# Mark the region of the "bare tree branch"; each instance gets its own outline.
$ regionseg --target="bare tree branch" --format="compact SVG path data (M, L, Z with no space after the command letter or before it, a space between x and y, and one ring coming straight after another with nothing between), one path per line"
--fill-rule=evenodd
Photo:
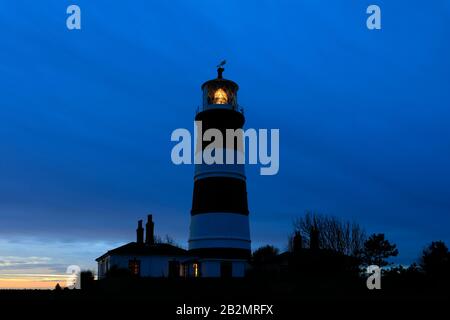
M350 256L359 257L364 248L364 243L366 239L366 235L363 229L355 222L344 221L332 216L327 216L307 211L303 217L297 218L294 222L294 231L299 231L306 247L310 247L311 235L311 230L315 229L319 231L319 247L323 249L328 249Z

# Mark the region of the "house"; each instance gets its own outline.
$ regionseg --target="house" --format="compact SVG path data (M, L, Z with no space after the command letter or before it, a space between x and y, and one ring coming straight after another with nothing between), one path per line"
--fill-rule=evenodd
M164 243L155 243L153 234L154 224L152 220L152 215L148 215L148 221L146 227L146 240L143 239L143 233L142 220L139 220L138 225L136 242L131 242L107 252L95 260L98 262L98 279L104 278L111 269L128 269L133 275L145 277L176 277L183 276L183 271L186 271L181 266L182 262L188 259L188 254L186 250L170 244Z

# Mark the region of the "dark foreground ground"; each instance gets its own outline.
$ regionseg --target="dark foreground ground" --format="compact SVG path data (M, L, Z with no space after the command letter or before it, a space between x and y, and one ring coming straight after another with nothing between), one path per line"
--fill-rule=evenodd
M396 288L388 283L380 290L368 290L362 280L346 286L345 281L341 283L324 280L316 284L312 281L301 281L250 279L233 279L223 280L201 279L150 279L146 280L112 279L108 281L95 282L86 290L0 290L0 314L5 314L7 310L16 313L30 313L35 316L41 313L46 316L53 315L106 316L131 318L142 314L146 319L204 319L206 314L189 315L176 313L181 311L189 313L189 307L211 307L207 319L231 319L235 318L258 319L268 318L301 319L311 315L321 318L343 316L347 318L365 318L369 316L384 317L398 315L403 319L409 316L417 316L418 311L430 315L446 310L448 306L448 288L437 289L413 284ZM235 315L244 311L241 305L245 305L248 313L249 305L253 305L251 315ZM267 305L273 307L262 307L259 312L255 312L254 305Z

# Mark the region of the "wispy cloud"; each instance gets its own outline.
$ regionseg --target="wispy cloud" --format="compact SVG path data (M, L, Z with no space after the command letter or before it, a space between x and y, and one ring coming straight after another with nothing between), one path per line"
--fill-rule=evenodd
M32 265L33 266L45 264L47 264L53 259L49 257L29 256L31 257L9 256L0 256L0 270L4 268L15 267L13 268L28 266Z

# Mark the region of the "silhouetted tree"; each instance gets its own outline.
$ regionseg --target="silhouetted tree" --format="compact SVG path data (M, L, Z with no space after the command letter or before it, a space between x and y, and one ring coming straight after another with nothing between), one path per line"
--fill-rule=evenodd
M448 249L444 242L440 241L436 241L431 243L428 247L423 250L422 256L420 260L420 265L423 270L427 275L435 277L448 277L448 273L450 272L450 254Z
M321 249L320 248L320 232L318 228L316 227L312 227L310 231L310 249L315 250Z
M363 245L366 238L364 230L355 222L344 221L332 216L327 216L310 212L306 212L304 216L299 218L294 221L294 232L298 232L301 234L304 245L311 248L311 244L322 249L328 249L348 256L359 257L363 249Z
M56 291L61 291L62 289L59 283L57 283L54 289Z
M80 272L80 285L82 290L88 290L92 288L94 283L94 274L92 271L88 270L85 270Z
M254 251L252 256L253 258L253 262L256 264L260 264L272 259L278 255L279 251L279 249L275 247L270 245L266 245L266 246L261 247Z
M364 265L376 265L382 267L387 265L390 263L386 260L390 257L398 256L398 251L395 244L392 244L386 239L384 234L373 234L364 242L363 261Z
M304 245L302 236L300 232L298 231L294 231L293 233L288 235L288 240L287 251L292 252L297 252L301 251L302 248L303 250Z
M157 244L168 244L172 245L176 247L182 248L182 246L177 243L172 237L166 234L164 237L158 236L160 235L155 235L154 238L154 243Z

